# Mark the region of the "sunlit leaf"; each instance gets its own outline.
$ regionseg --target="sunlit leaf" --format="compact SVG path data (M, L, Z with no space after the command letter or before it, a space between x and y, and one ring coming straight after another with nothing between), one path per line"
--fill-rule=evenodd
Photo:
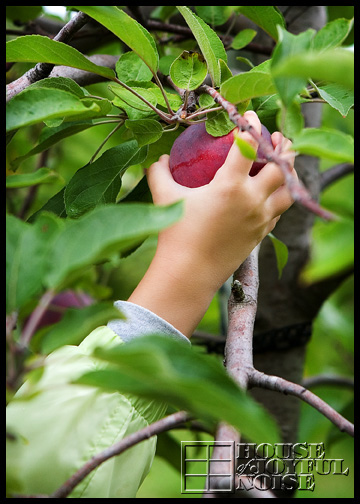
M238 428L248 439L261 441L265 439L270 442L277 440L279 435L277 427L272 417L256 402L236 385L227 373L220 361L194 351L190 346L167 337L156 335L137 338L131 342L106 350L97 348L94 355L109 362L109 368L88 373L79 378L77 382L138 395L163 401L190 412L207 421L224 421Z

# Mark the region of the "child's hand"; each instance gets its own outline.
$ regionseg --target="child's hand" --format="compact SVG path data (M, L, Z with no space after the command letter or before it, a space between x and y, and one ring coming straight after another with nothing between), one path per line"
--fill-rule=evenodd
M253 162L243 156L235 143L231 149L224 164L217 172L213 180L207 185L196 188L190 188L180 185L174 181L169 169L169 156L164 155L148 169L148 182L155 204L167 204L181 199L185 200L185 215L178 223L160 233L157 252L146 276L153 279L155 293L161 288L166 276L181 297L177 302L178 318L157 312L161 316L169 321L185 334L192 334L181 322L186 316L186 307L193 302L203 313L191 325L193 330L205 312L209 303L216 291L246 258L257 244L273 229L281 214L290 207L293 201L288 190L284 185L285 179L279 167L273 163L269 163L254 177L248 176ZM292 143L277 132L272 135L273 146L278 150L288 151ZM260 134L261 124L256 114L250 110L243 115ZM136 296L138 288L129 300L155 311L153 305L155 301L144 302ZM257 144L249 133L243 132L238 134L257 150ZM294 155L287 154L287 157L293 165Z
M254 177L248 176L253 162L243 157L235 143L230 151L226 161L209 184L198 188L188 188L175 183L168 168L169 156L164 155L148 169L148 181L155 204L165 204L181 199L185 199L185 217L177 224L161 233L159 241L159 251L163 254L169 254L173 257L183 253L188 253L214 268L220 283L226 280L245 259L256 245L273 229L281 214L294 202L284 184L284 177L279 167L273 163L269 163ZM292 143L277 132L272 135L273 146L281 146L282 150L288 150ZM260 133L261 129L260 122L255 112L246 112L245 117ZM256 149L257 146L249 133L244 132L239 134Z

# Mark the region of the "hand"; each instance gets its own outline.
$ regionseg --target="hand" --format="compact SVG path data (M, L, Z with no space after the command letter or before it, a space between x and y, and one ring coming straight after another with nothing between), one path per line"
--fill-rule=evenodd
M288 190L284 185L284 177L279 167L273 163L269 163L254 177L248 176L253 162L243 157L235 143L230 151L226 161L209 184L198 188L187 188L176 183L171 176L168 165L169 155L161 156L158 162L153 164L148 171L148 181L155 204L167 204L180 199L185 199L185 216L180 222L159 234L159 252L164 256L171 256L173 261L179 254L188 253L201 262L211 265L215 270L220 283L226 280L245 259L251 251L274 227L280 216L293 202ZM272 135L272 141L276 150L288 151L292 143L277 132ZM257 116L253 111L245 113L244 117L260 132L262 127ZM256 149L257 145L249 133L241 132L240 136ZM290 157L293 165L294 153Z
M168 204L183 198L185 202L185 215L178 223L160 233L155 257L147 273L129 300L148 308L167 320L185 334L190 335L205 312L214 294L246 258L254 247L273 229L281 214L291 206L293 200L286 186L284 176L277 164L269 163L254 177L248 176L253 162L243 156L235 143L230 150L224 165L218 170L213 180L207 185L196 188L188 188L178 184L174 181L169 170L169 156L164 155L147 170L148 182L155 204ZM294 153L289 153L291 142L283 137L282 133L277 132L272 135L273 146L278 150L285 151L287 158L293 165ZM256 114L250 110L243 115L260 134L261 124ZM238 134L257 150L257 144L249 133L243 132Z

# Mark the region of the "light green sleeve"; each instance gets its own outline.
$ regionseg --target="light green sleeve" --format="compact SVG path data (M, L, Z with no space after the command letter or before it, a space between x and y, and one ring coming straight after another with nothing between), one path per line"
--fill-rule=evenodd
M161 418L165 412L165 405L117 393L108 393L94 387L76 385L69 383L86 371L98 369L104 364L91 357L92 350L101 344L104 349L120 343L120 338L108 327L98 327L78 346L64 346L55 351L46 358L44 373L36 385L24 384L7 407L7 431L10 435L7 440L7 467L8 491L12 488L22 494L49 494L59 487L87 461L94 455L132 433ZM111 458L89 474L73 491L70 496L78 498L133 498L151 466L156 446L156 437L136 445L119 456ZM36 395L27 400L29 385Z

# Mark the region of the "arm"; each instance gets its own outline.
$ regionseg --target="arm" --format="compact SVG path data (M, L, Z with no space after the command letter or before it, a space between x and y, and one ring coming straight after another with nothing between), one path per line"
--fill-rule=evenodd
M274 227L280 216L293 202L288 190L284 185L284 178L281 171L275 163L268 163L254 178L248 175L253 162L243 157L237 146L233 145L225 162L208 185L196 188L187 188L176 183L171 176L168 164L170 156L164 155L150 167L147 174L149 185L155 204L167 204L180 199L185 199L185 216L180 222L160 233L156 254L146 274L130 297L129 301L150 310L167 321L189 338L205 313L214 295L218 289L247 257L251 251ZM291 142L277 132L272 135L272 141L275 148L289 149ZM260 134L261 128L260 121L255 113L251 111L245 113L245 117ZM240 132L241 137L257 149L256 144L249 133Z

